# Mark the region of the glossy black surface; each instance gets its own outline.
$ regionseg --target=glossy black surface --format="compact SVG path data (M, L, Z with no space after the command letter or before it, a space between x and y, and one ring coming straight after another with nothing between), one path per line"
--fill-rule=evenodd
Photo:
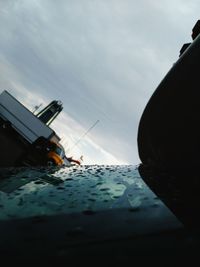
M1 169L0 194L0 251L3 259L25 262L27 261L45 263L49 266L59 264L72 262L77 264L80 259L84 262L91 263L95 260L99 262L128 263L133 257L134 261L153 260L168 254L168 258L174 257L179 258L183 251L194 252L198 243L198 238L186 230L184 226L156 195L148 188L139 175L137 167L131 166L83 166L76 168L49 169L39 168Z
M184 52L162 80L148 102L141 117L138 129L138 149L140 158L142 163L150 165L162 170L167 170L178 173L184 169L190 172L191 168L198 170L200 159L199 153L200 145L200 133L199 120L200 108L199 101L200 97L199 82L199 70L200 64L199 60L200 56L200 36L198 36Z

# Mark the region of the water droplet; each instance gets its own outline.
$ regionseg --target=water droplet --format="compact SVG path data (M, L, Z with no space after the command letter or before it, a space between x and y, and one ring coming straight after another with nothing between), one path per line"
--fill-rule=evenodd
M106 191L110 190L110 188L101 188L100 191Z
M95 202L97 200L90 198L89 197L88 201Z
M64 190L66 188L62 187L57 187L58 190Z
M33 183L38 184L45 184L45 182L38 180L40 181L36 181Z

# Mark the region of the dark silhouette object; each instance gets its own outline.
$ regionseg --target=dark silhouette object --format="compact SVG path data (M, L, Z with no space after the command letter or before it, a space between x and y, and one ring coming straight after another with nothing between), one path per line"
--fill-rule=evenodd
M192 43L185 43L182 47L180 51L179 57L183 54L190 45Z
M199 80L200 58L200 36L198 36L200 29L200 23L199 20L193 29L193 35L194 40L180 57L158 86L147 104L140 120L138 131L138 150L140 158L143 164L162 170L169 171L184 171L193 169L195 172L200 164L200 97Z
M147 166L141 164L138 169L141 176L144 181L149 187L164 203L175 215L183 224L186 228L191 229L199 228L200 221L199 212L199 192L200 188L199 179L199 175L191 172L190 175L182 173L178 174L161 172Z
M200 31L200 20L198 20L192 30L192 32L191 36L193 40L199 35ZM182 47L180 51L179 57L184 53L186 49L190 46L191 42L189 43L185 43Z
M200 31L200 20L198 20L192 30L192 35L191 35L193 40L199 35Z

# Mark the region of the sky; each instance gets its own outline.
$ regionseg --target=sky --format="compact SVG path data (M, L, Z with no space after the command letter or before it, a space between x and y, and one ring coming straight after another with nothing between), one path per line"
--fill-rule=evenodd
M195 0L139 0L38 0L0 0L0 93L4 90L8 91L32 111L36 105L42 104L41 109L53 100L61 100L64 108L62 112L53 123L51 127L58 133L65 148L67 155L77 159L83 154L84 164L131 164L136 165L140 163L137 146L137 134L139 121L143 111L150 97L164 77L178 58L180 49L184 43L192 42L191 32L194 25L199 18L199 1ZM99 121L91 131L85 136L86 131L98 120Z

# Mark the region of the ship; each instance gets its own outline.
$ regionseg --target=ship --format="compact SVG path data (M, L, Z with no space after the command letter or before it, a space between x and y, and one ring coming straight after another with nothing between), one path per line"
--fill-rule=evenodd
M81 161L66 156L65 149L61 143L61 139L55 131L49 126L57 117L63 109L63 105L61 101L57 100L53 100L44 108L36 114L27 108L5 89L0 95L0 141L2 149L0 155L0 167L37 166L63 166L80 165Z

